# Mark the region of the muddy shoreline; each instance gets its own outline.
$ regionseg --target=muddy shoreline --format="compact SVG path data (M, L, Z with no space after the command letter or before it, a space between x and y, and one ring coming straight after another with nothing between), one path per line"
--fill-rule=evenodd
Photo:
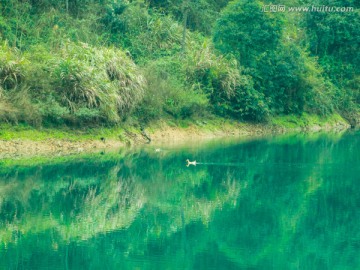
M340 131L348 129L352 126L343 120L338 122L324 125L312 125L300 127L289 128L273 125L238 123L226 124L210 128L200 123L185 128L177 127L172 127L164 123L160 123L152 129L126 133L125 135L116 139L98 138L90 140L81 140L77 141L64 139L46 139L38 141L34 141L25 139L0 140L0 159L6 159L39 156L47 156L52 157L105 151L110 150L115 150L136 145L150 144L155 146L161 144L177 144L207 140L225 137L241 138L288 133L293 133L329 131Z
M120 141L110 140L106 142L103 142L99 140L95 140L81 141L77 142L65 140L48 139L43 141L19 140L12 140L8 141L0 140L0 159L9 158L29 157L36 156L59 156L75 154L86 152L90 153L92 152L96 152L108 149L114 149L122 147L126 144Z

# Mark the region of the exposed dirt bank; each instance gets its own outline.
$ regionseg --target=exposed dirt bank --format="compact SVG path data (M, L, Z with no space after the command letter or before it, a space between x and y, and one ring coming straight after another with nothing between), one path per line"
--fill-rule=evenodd
M351 128L350 124L344 121L340 121L335 123L322 125L317 124L300 127L287 127L270 124L265 125L261 124L252 124L236 123L229 125L229 123L225 122L220 126L216 128L208 128L205 124L204 126L194 125L185 128L171 127L165 124L162 124L153 131L149 132L149 136L152 140L153 144L163 143L170 144L186 143L188 141L195 141L218 138L225 137L255 137L267 135L272 135L295 132L309 132L332 131L341 131Z
M109 149L117 149L129 145L136 145L148 143L156 145L165 143L168 144L174 144L183 143L189 141L197 141L225 137L241 137L260 136L268 134L279 134L289 132L317 132L323 130L344 130L350 128L350 124L342 119L341 120L329 123L321 124L312 124L299 126L287 126L276 124L254 124L234 122L224 120L216 123L198 122L191 124L186 127L174 127L170 126L164 122L159 122L144 131L140 131L127 132L115 139L102 139L98 138L91 140L81 140L77 141L64 139L46 139L39 141L26 140L22 139L8 140L0 140L0 159L7 158L15 158L37 156L56 156L81 153L82 152L97 152Z
M125 145L122 141L108 140L104 142L100 140L94 140L78 141L78 142L63 140L48 139L43 141L17 140L12 140L8 141L0 140L0 159L7 158L25 157L38 156L45 156L49 155L54 156L58 156L71 154L75 154L85 152L92 152L101 151L106 149L110 149L119 148Z

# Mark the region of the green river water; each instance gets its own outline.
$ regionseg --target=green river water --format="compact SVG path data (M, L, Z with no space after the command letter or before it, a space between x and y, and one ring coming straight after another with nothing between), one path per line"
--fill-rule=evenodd
M28 160L0 160L0 269L352 269L360 269L360 132L351 131L343 134L292 135L243 141L222 141L190 144L179 147L161 146L161 151L156 151L151 145L140 149L47 159L35 158ZM198 161L198 166L184 166L187 158Z

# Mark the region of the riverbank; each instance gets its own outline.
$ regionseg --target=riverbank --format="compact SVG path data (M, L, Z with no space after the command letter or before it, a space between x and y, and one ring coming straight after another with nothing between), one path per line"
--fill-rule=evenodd
M16 158L36 156L58 156L88 152L98 152L125 147L150 143L155 146L163 143L170 144L177 144L192 141L206 140L224 137L251 137L296 132L315 132L332 130L337 131L349 129L351 124L339 115L333 115L324 119L318 116L304 114L302 117L294 116L285 116L272 118L266 123L255 123L239 122L227 119L218 118L174 121L159 121L151 124L145 129L130 124L115 128L79 129L70 129L66 128L60 129L37 129L27 126L22 126L0 125L0 159L7 158Z

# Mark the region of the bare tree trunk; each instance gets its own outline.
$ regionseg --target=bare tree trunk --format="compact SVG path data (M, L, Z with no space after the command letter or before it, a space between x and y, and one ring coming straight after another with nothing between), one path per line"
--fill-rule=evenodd
M186 30L187 26L188 8L188 0L183 0L183 29L182 46L182 50L184 54L186 51Z
M68 14L69 10L69 0L65 0L66 7L66 11Z

